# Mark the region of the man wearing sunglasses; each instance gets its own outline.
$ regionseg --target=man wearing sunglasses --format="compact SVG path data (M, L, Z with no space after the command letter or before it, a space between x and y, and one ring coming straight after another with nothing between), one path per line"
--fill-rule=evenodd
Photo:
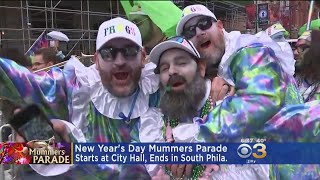
M139 124L141 119L148 118L157 118L161 121L160 111L149 107L154 106L158 103L151 94L155 93L158 89L160 79L154 73L155 64L150 63L144 64L146 54L142 46L142 40L138 27L129 21L122 18L114 18L101 24L98 31L96 43L95 64L86 68L79 60L73 57L68 61L63 70L58 68L53 68L48 72L35 74L7 59L0 59L0 74L1 78L0 83L0 96L4 96L11 100L27 104L34 103L38 105L50 119L63 119L68 121L52 121L54 127L63 127L67 130L73 130L72 135L80 142L139 142ZM100 165L90 165L78 166L64 175L74 179L151 179L143 165L114 165L102 164ZM67 165L40 165L31 167L42 176L55 176L66 172L72 167Z
M207 120L204 124L200 126L200 132L207 141L226 142L238 142L242 138L252 138L259 132L263 131L265 124L280 110L289 104L298 104L302 103L301 98L295 85L293 77L288 74L283 68L277 55L282 52L281 48L265 33L261 33L259 37L238 32L233 32L227 33L224 29L221 21L217 20L214 14L204 6L200 5L192 5L184 8L182 17L177 26L177 35L181 35L192 41L202 57L207 59L206 76L211 77L217 74L226 80L230 85L234 85L236 91L234 96L228 96L218 105L211 112L211 118ZM233 166L226 166L226 171L221 173L237 172L238 168L229 168ZM263 137L269 138L268 131L265 129ZM276 127L278 126L270 122L270 126Z
M296 44L294 52L293 50L295 61L296 59L295 68L295 75L297 75L301 72L301 68L303 59L305 53L309 50L311 41L311 31L305 31L298 39L297 43Z
M308 51L310 51L311 44L311 31L306 31L300 36L296 45L296 49L294 52L296 59L296 72L295 76L301 95L303 96L304 102L306 102L314 100L320 100L320 82L319 78L317 74L319 68L315 60L312 64L312 60L316 59L316 55L312 57L308 54L312 54L313 53ZM317 31L313 31L315 39L319 37L319 32ZM312 41L316 42L316 40L312 40ZM315 49L315 47L312 48Z

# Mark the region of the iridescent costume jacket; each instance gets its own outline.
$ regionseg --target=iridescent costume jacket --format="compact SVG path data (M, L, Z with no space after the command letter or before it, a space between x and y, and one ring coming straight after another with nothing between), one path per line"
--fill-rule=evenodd
M241 35L240 37L234 33L225 34L226 44L226 48L236 49L236 53L226 51L229 56L223 58L219 68L219 75L225 78L230 84L234 84L236 89L236 95L228 97L216 108L212 112L207 122L201 127L200 134L205 138L212 138L206 141L222 142L239 141L240 138L257 137L267 138L269 141L278 142L320 142L319 130L320 112L320 101L314 101L303 104L303 99L298 92L297 87L292 75L292 67L295 63L287 63L293 61L286 59L286 52L281 51L280 47L263 33L256 37L249 35ZM272 165L270 169L270 179L320 179L319 168L314 165L309 166L301 165ZM237 39L238 42L230 43L233 39Z
M26 69L9 60L0 58L0 96L4 97L24 105L34 103L40 106L40 107L50 119L62 119L79 142L112 142L116 143L123 142L139 142L139 128L141 119L155 118L159 117L159 121L161 121L161 117L158 110L149 107L157 105L158 96L157 93L159 81L158 75L155 75L153 71L155 65L150 63L146 65L142 72L139 85L134 94L129 97L121 98L113 97L103 86L101 82L100 76L94 65L86 67L76 58L72 57L65 66L63 70L58 68L53 68L48 72L41 72L37 74L33 74ZM118 178L122 176L121 171L135 173L134 177L139 177L139 173L144 174L149 176L142 165L143 169L131 170L135 166L117 165L101 165L97 166L91 165L68 167L68 165L33 165L32 168L40 174L46 176L52 176L67 172L66 174L76 179L100 178L104 179L109 178Z

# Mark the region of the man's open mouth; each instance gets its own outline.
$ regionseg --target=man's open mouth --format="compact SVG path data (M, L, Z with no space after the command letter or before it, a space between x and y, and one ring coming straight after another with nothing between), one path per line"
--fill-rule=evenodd
M201 49L205 49L209 47L211 45L211 41L209 41L211 40L207 41L203 43L200 45Z
M113 74L113 75L116 80L126 80L128 78L129 74L128 72L117 72Z
M184 82L180 81L182 82L177 82L173 83L172 87L177 87L184 84Z

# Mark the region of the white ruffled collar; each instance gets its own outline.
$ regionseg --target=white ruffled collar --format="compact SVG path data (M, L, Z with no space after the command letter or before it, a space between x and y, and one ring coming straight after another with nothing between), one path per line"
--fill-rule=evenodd
M135 93L128 97L120 98L114 96L108 92L108 90L103 87L98 71L94 69L95 76L94 81L89 81L91 88L91 99L94 105L99 112L105 116L110 118L117 119L121 119L118 114L123 113L127 117L128 117L132 104L133 106L133 110L130 118L133 119L139 117L147 111L149 107L149 95L156 92L159 87L159 79L158 75L154 74L153 70L156 66L152 63L148 63L142 71L141 78L139 82L139 92L134 106L133 102L135 97Z

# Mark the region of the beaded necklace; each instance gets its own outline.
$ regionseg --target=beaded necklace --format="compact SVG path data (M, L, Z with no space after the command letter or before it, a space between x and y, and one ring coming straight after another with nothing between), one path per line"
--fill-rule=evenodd
M304 100L304 102L308 102L317 92L317 91L320 86L320 82L317 82L309 83L307 79L303 80L303 78L299 78L297 81L298 87L303 87L303 81L305 81L305 83L306 83L308 87L306 88L302 94L302 96ZM309 88L312 88L310 93L308 94L307 98L304 98L305 93L306 93Z
M167 118L163 117L163 121L164 119L165 123L167 126L165 129L166 138L166 142L174 142L172 131L172 128L176 127L179 123L179 119L173 118ZM213 109L214 105L214 104L212 99L210 95L209 98L206 100L205 104L200 111L200 118L202 118L204 123L204 121L209 112ZM204 167L201 165L195 165L192 171L192 175L191 179L197 179L201 177L204 170ZM174 179L174 178L171 172L166 168L166 173L170 175L170 179ZM184 177L180 178L183 179Z

